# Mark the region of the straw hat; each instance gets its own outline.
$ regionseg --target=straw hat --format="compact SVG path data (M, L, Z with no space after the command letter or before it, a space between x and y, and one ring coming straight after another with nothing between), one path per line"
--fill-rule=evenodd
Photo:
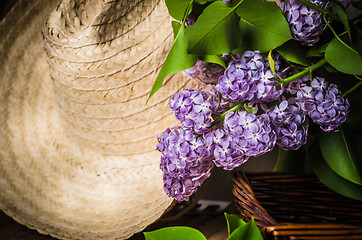
M171 22L163 0L65 0L60 3L53 0L25 0L19 2L0 25L0 209L19 222L42 233L63 239L124 239L141 230L160 217L173 201L163 193L162 174L159 169L159 154L155 149L157 143L156 136L162 133L165 128L177 124L168 106L168 100L174 92L190 87L192 83L179 73L167 80L159 92L145 105L150 90L173 40Z

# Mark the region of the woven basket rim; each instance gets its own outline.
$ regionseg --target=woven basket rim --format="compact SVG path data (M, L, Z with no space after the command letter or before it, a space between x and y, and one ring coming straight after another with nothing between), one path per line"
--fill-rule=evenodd
M357 239L362 238L362 202L344 197L334 192L323 185L313 173L299 174L274 172L270 171L234 171L232 180L234 197L238 211L242 218L248 222L253 217L265 237L273 237L273 239L284 239L283 237L298 239L314 239L311 237L321 237L317 239L328 239L328 231L330 239L335 239L331 237L351 237L351 239ZM346 221L346 214L350 214L350 221ZM306 218L300 213L306 212ZM321 206L313 206L311 204L320 204ZM346 211L345 215L340 213L344 210ZM326 212L326 216L319 216ZM311 211L307 210L310 205ZM281 186L279 191L277 186ZM303 194L298 194L299 190ZM307 187L303 186L304 182ZM280 220L281 216L284 220Z

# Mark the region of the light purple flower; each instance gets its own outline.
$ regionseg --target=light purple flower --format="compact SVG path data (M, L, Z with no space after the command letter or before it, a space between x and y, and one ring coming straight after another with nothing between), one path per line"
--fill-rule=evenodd
M188 128L192 128L197 134L201 134L209 131L209 127L210 127L212 123L213 103L209 100L211 100L211 95L205 92L202 92L192 88L181 91L180 93L176 93L169 101L169 105L175 115L176 119L180 121L184 127Z
M319 41L321 35L325 29L326 25L323 19L323 14L300 3L294 0L281 0L280 7L286 19L289 24L292 35L303 44L310 46L314 45L315 43ZM320 0L307 0L310 2L322 8L326 8L330 4L326 1Z
M241 149L237 147L236 140L232 135L227 135L222 129L218 129L212 133L214 134L214 141L215 145L214 150L214 162L217 167L222 167L226 170L231 170L241 165L247 161L249 157L245 155Z
M316 124L320 125L321 129L328 132L337 130L338 127L346 120L349 110L349 100L342 98L342 93L338 90L337 85L333 84L329 84L324 78L317 77L312 80L311 87L307 86L303 86L299 92L297 93L297 97L300 102L301 109L306 112Z
M285 100L280 103L280 104L273 107L268 111L268 115L270 116L272 129L276 132L277 136L277 140L276 142L282 149L287 150L296 150L298 149L307 142L308 129L309 123L304 112L301 109L299 105L295 104L290 104Z
M256 157L261 155L273 149L276 141L276 133L272 130L269 116L266 114L257 115L250 113L246 111L240 111L236 113L234 112L229 113L225 116L224 125L224 129L226 136L232 139L233 148L242 154L248 157Z
M227 69L225 70L224 75L219 78L219 82L216 86L216 90L221 93L224 98L234 102L240 102L249 101L253 103L268 102L277 99L283 91L283 89L274 86L277 82L276 78L270 68L268 60L266 55L261 55L259 51L246 51L239 59L231 61L230 62ZM279 68L279 62L278 57L275 57L276 61L276 68L277 72Z
M212 153L214 149L213 137L208 134L201 136L195 136L191 130L180 127L175 127L173 128L169 128L161 135L157 138L159 143L156 148L156 149L162 153L160 167L163 172L164 189L167 195L174 198L178 201L188 200L189 198L206 179L210 176L210 172L214 164L212 160Z

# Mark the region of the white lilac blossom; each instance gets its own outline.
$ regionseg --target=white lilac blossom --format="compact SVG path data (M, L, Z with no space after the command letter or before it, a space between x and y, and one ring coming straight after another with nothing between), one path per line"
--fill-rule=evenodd
M274 85L277 83L276 77L270 68L268 60L266 55L261 55L259 51L246 51L239 59L231 61L230 62L227 69L225 70L224 75L220 77L219 82L216 86L216 90L222 94L223 96L231 101L240 102L249 101L253 103L267 102L275 100L282 94L282 90ZM279 71L279 65L276 59L275 67L275 71Z
M299 149L302 145L306 144L307 140L309 122L305 114L297 104L289 104L287 100L283 100L280 104L275 106L267 112L270 117L272 128L276 133L277 137L276 144L285 150L295 150Z
M210 97L209 93L199 91L193 88L189 88L173 95L169 102L170 107L174 113L177 120L181 122L183 127L192 128L197 134L201 134L209 131L209 127L211 126L212 120L211 116L213 111L213 104L209 101Z
M327 132L336 130L342 123L346 121L347 115L349 111L349 101L343 98L341 93L338 89L337 85L328 83L324 78L315 77L312 82L311 86L303 86L300 91L297 92L297 98L299 99L302 110L306 112L316 124L318 124L322 130L327 131Z
M281 0L280 7L290 27L293 37L298 40L303 44L310 46L312 46L319 41L321 35L325 29L326 25L323 19L323 14L300 3L295 0ZM328 1L318 0L307 0L321 8L326 8L328 5Z
M169 128L160 136L157 139L159 143L156 149L162 153L160 167L163 172L164 191L168 196L172 197L178 201L187 201L189 198L206 179L210 176L210 172L214 165L212 159L213 146L212 136L206 134L205 136L197 137L191 130L180 127L176 127L172 128Z

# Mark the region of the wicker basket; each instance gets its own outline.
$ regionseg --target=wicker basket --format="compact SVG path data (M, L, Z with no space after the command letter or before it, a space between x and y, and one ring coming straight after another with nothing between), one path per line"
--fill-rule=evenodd
M328 189L312 174L303 175L299 175L269 172L234 172L232 182L237 209L243 219L248 221L253 217L264 235L265 239L288 239L309 240L362 239L362 202L352 200L344 197Z

